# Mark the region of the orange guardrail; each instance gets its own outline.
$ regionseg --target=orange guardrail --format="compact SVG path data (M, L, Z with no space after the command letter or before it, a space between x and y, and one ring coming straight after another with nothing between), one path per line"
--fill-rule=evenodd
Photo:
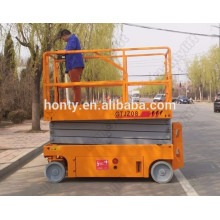
M43 58L43 98L49 102L50 102L51 92L51 88L54 88L53 93L54 98L54 102L59 102L59 92L58 88L68 88L76 86L83 87L105 87L122 86L122 102L128 102L129 98L128 91L128 86L153 85L165 85L166 102L172 102L172 83L171 60L171 51L169 47L143 47L141 48L134 48L112 49L102 49L86 50L64 51L49 51L44 53ZM122 80L102 81L78 82L70 82L66 83L62 82L59 82L59 63L66 61L63 59L57 59L56 56L59 55L70 54L73 53L83 53L83 59L101 59L106 62L114 66L119 69L123 72ZM143 57L146 56L164 56L164 70L165 80L149 81L128 81L127 62L127 57ZM52 59L54 64L53 78L52 83L50 77L50 65L49 59ZM112 60L112 58L122 58L122 64L120 65ZM107 52L117 52L117 54L111 55L106 55Z

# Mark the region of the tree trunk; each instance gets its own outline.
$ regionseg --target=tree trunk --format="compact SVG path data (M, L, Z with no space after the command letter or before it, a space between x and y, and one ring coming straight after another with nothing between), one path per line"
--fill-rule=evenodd
M94 93L94 87L91 88L92 92L91 90L92 94L92 102L96 101L95 100Z
M204 94L204 90L202 86L201 88L202 100L203 101Z
M202 98L201 86L199 88L200 100L201 102Z
M65 82L65 76L63 63L60 63L60 70L61 82ZM64 90L62 87L59 91L61 103L64 99Z
M97 103L97 89L94 89L94 98Z
M32 99L32 129L33 131L37 131L41 130L40 125L40 84L41 74L37 73L33 78L33 82Z
M86 89L87 102L90 102L90 90L88 86Z
M105 92L105 97L107 103L108 94L107 89Z
M105 102L105 96L104 93L105 95L105 90L103 88L102 101L103 102Z

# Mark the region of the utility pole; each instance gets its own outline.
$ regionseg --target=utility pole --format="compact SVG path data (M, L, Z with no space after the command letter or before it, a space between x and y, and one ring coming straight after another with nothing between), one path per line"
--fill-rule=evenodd
M212 25L212 27L218 28L219 30L219 49L220 47L220 23L219 26Z
M219 26L214 26L214 25L212 26L219 29L219 37L218 35L219 39L219 50L220 48L220 23ZM211 83L210 85L210 95L211 93Z

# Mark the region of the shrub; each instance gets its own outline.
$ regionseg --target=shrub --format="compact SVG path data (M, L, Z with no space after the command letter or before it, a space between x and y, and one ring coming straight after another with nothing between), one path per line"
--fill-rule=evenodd
M27 113L23 110L17 110L10 112L8 115L8 119L14 123L14 124L18 124L23 122L26 118Z

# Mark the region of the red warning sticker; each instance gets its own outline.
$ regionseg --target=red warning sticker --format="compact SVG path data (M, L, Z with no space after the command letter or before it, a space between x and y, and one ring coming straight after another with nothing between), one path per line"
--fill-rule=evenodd
M96 160L96 170L108 170L109 169L109 165L108 160Z

